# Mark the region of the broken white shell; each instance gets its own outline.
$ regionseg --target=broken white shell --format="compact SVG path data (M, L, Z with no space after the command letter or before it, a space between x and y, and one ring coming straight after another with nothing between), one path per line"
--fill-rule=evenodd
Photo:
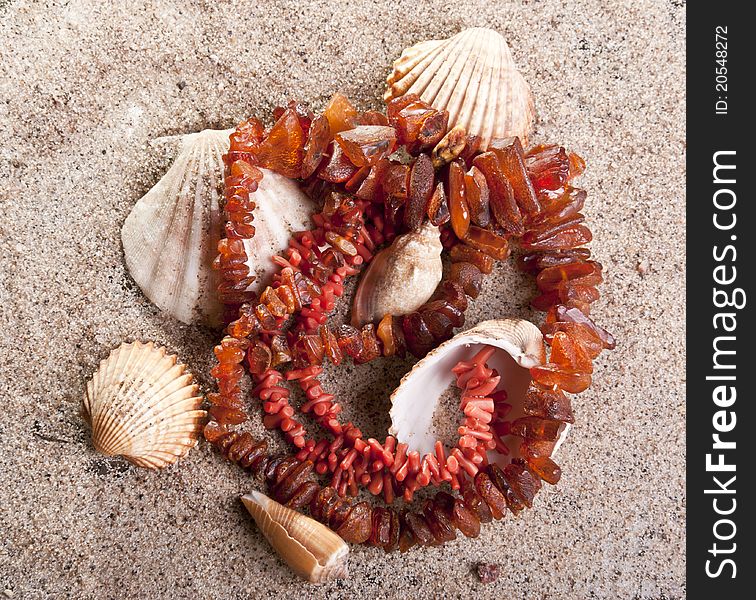
M222 157L229 147L229 134L234 130L206 130L181 136L177 157L171 167L155 186L137 202L124 223L121 234L126 263L133 278L151 302L185 324L200 322L215 326L220 325L221 307L216 295L218 279L212 265L222 231L223 217L220 205L222 194L224 167ZM249 270L258 277L249 289L259 290L275 267L271 260L272 255L286 248L291 231L304 229L309 222L311 203L295 182L263 168L263 179L254 195L256 235L253 240L245 241Z
M387 314L397 316L411 313L422 305L431 297L442 277L442 247L439 228L427 222L419 230L398 236L390 245L375 256L362 277L353 301L351 324L358 326L383 318Z
M203 399L198 393L198 386L192 383L192 376L183 364L177 364L177 356L167 354L166 348L156 348L152 342L145 344L136 342L123 344L111 352L108 358L103 360L87 386L83 401L84 417L92 428L92 439L95 449L109 456L122 455L134 465L150 468L161 468L175 462L197 444L206 412L199 409Z
M459 361L470 359L486 345L498 348L489 361L488 366L497 370L501 377L501 384L507 391L507 402L512 405L511 418L516 419L523 415L523 400L531 380L529 369L545 361L545 350L541 332L534 324L522 319L502 319L485 321L468 330L459 333L433 350L416 364L403 378L391 397L391 426L388 432L400 442L408 444L410 451L416 450L422 455L434 452L434 445L439 436L434 425L434 413L441 397L454 381L452 369ZM557 448L567 432L568 426L564 426ZM513 455L517 456L517 444L511 444ZM489 460L494 460L498 457L492 453Z
M387 89L384 95L385 101L410 93L415 93L438 110L449 110L449 127L460 126L470 134L481 136L481 148L486 149L492 139L519 136L525 143L534 119L534 104L529 86L517 69L507 43L499 33L487 28L469 28L446 40L429 40L406 49L394 63L392 72L387 79Z
M349 547L343 539L326 526L298 512L280 504L260 492L253 491L240 498L263 534L277 552L296 574L303 578L316 583L347 577Z

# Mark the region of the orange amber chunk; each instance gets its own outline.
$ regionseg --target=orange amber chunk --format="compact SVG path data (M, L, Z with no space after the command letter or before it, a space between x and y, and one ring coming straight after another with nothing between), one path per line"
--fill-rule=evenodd
M341 132L335 135L335 139L342 148L348 159L356 166L374 165L379 160L392 152L396 142L396 133L393 127L370 125L363 125L355 128Z
M524 232L523 219L519 208L515 200L513 188L501 168L500 163L495 153L491 151L476 156L472 163L484 174L489 190L489 200L491 209L498 224L508 232L516 236L521 236Z
M537 284L539 289L544 292L554 290L562 289L569 285L594 286L599 284L604 280L601 274L602 268L599 262L592 261L587 262L577 262L546 268L537 277Z
M592 373L593 369L591 359L582 347L574 342L565 332L558 332L553 336L552 343L551 361L574 372L583 373Z
M435 178L434 169L430 157L426 154L421 154L415 161L411 168L409 181L408 200L405 207L404 220L404 224L410 231L418 229L423 222L425 211L434 189Z
M394 341L393 328L393 318L390 314L386 314L380 321L376 332L378 337L382 343L384 356L391 356L395 354L396 348Z
M358 116L358 112L348 99L342 93L336 93L331 99L323 114L328 120L331 135L334 135L345 130L350 129L355 126L355 121Z
M302 164L302 171L300 177L305 180L312 175L319 165L323 157L331 139L331 133L328 120L324 115L320 115L312 121L308 134L307 140L304 151L304 156Z
M505 260L509 255L509 248L507 239L489 230L474 226L470 226L464 240L467 244L499 260Z
M304 153L305 135L300 123L296 110L292 108L287 108L272 128L268 136L259 146L256 152L256 156L260 165L290 178L298 178L301 173L301 169Z
M527 459L528 460L528 464L533 471L542 479L551 485L555 485L561 479L561 468L548 456Z
M471 219L472 223L481 227L486 227L490 224L489 190L484 174L474 165L465 175L465 193L470 211Z
M428 203L427 211L428 217L433 225L438 226L445 224L450 220L450 215L446 195L443 187L443 183L439 181Z
M470 224L470 218L469 209L465 197L465 190L464 171L459 161L450 163L449 170L449 201L451 221L453 230L458 239L463 240L467 234Z
M470 246L463 244L457 244L450 250L450 257L453 263L460 262L468 262L474 264L483 274L491 274L494 262L492 257Z
M515 200L522 212L532 219L541 212L541 207L537 199L533 185L526 169L523 150L519 138L515 137L500 149L494 150L499 159L502 171L511 184L514 194Z
M586 390L591 385L591 375L586 373L577 373L566 370L563 366L552 363L545 364L533 367L530 370L531 375L536 382L546 387L551 387L555 386L569 393L579 393Z
M603 343L599 336L588 327L578 323L566 322L559 322L548 326L548 331L545 338L550 342L555 332L562 331L568 334L576 343L580 344L591 359L595 359L600 353L604 347Z

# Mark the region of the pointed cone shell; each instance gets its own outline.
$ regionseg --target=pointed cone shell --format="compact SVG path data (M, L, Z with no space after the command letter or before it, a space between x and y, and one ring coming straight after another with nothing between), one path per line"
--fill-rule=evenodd
M229 147L229 134L234 130L206 130L179 137L179 150L173 165L153 188L138 201L124 223L121 234L126 263L131 275L150 301L182 322L189 324L199 322L218 327L221 321L221 307L216 294L218 279L211 265L216 256L224 218L221 208L224 168L222 157ZM258 277L250 288L256 290L267 284L268 276L276 266L270 260L273 255L285 249L292 231L305 229L311 212L312 204L294 182L263 168L264 176L254 197L256 234L253 240L245 242L250 270Z
M259 492L253 491L241 498L245 506L254 519L263 534L277 552L296 574L303 578L316 583L338 578L345 578L348 574L348 561L349 548L345 541L329 528L313 519L280 504Z
M124 344L112 351L108 358L103 360L87 386L83 402L83 415L92 428L92 441L97 450L109 456L122 455L135 465L150 468L161 468L175 462L197 444L206 412L199 409L202 399L184 364L178 364L176 355L168 355L165 348L156 348L152 342L145 344L136 342Z
M449 111L449 127L460 126L470 134L481 136L481 148L488 148L491 139L519 136L525 144L534 118L534 105L530 88L515 66L513 58L504 38L495 31L485 28L470 28L446 40L430 40L406 49L394 63L392 72L387 79L387 89L383 97L386 102L409 93L414 93L436 108Z
M426 222L418 231L400 235L391 244L376 255L363 275L353 301L352 316L352 324L358 326L383 318L387 313L396 316L410 313L420 307L431 297L442 277L442 247L438 228Z
M520 319L485 320L469 330L460 332L451 339L441 344L422 359L405 375L391 397L391 425L389 433L422 455L433 451L438 436L434 427L434 414L440 398L454 381L452 369L458 362L472 358L485 345L493 346L502 350L493 355L488 364L490 368L495 368L502 377L502 383L508 394L507 402L513 405L514 418L519 417L517 403L521 404L531 379L529 369L545 361L545 350L540 330L530 322Z

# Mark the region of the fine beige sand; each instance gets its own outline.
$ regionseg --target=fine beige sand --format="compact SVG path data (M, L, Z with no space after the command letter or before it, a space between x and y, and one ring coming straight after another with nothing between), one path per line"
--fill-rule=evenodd
M684 193L685 119L684 1L569 2L429 1L366 0L350 2L71 1L42 3L0 0L0 507L0 598L419 598L423 597L558 598L680 598L684 596ZM163 315L146 300L125 269L118 232L129 210L166 169L171 157L150 143L156 136L231 126L248 114L264 114L291 98L305 99L319 110L335 90L342 90L364 108L378 108L388 67L405 46L475 25L495 28L508 39L517 61L535 93L539 115L533 142L558 141L586 157L589 168L581 184L590 191L586 213L596 238L592 247L608 278L594 314L619 340L617 350L600 356L591 389L573 400L578 422L558 455L564 474L559 486L541 492L533 509L484 528L480 538L400 555L364 548L352 549L350 579L315 587L296 579L272 552L237 499L255 483L203 443L178 465L156 474L95 453L78 409L86 380L111 349L125 340L155 340L181 355L209 392L213 332L183 325ZM409 363L339 369L335 388L373 436L386 429L387 394ZM468 323L502 315L536 316L526 308L533 283L502 264L468 313ZM486 587L471 570L478 560L501 564L501 579Z

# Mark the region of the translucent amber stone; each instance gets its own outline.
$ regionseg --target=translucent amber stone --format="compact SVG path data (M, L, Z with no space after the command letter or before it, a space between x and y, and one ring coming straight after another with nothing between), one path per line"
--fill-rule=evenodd
M503 518L506 512L507 502L503 492L495 486L493 482L487 473L481 471L474 477L476 491L489 507L492 517L497 520Z
M352 129L343 131L335 135L335 139L351 162L358 167L367 165L371 166L392 152L396 141L396 133L393 127L385 126L362 125Z
M318 171L319 178L332 183L343 183L349 180L356 172L357 168L347 157L344 153L340 144L332 142L330 146L331 156Z
M505 260L509 255L509 247L507 239L489 230L474 226L470 226L464 239L465 243L499 260Z
M494 262L492 257L468 245L462 244L455 244L450 251L450 257L453 263L460 262L468 262L476 266L483 274L491 274Z
M551 343L552 348L551 357L551 361L568 369L580 373L592 373L593 369L591 359L581 345L574 342L567 333L561 331L554 334Z
M502 171L512 186L515 200L524 215L533 220L541 211L541 207L536 196L535 190L529 176L525 165L524 154L519 138L515 137L501 147L494 150L499 159Z
M561 468L548 456L532 458L528 458L528 463L531 469L542 479L551 485L555 485L561 479Z
M504 469L504 475L509 485L510 496L515 496L528 508L532 507L533 500L540 489L542 485L538 476L529 469L526 465L513 462L507 465Z
M539 225L551 225L560 223L579 213L583 209L587 194L584 190L568 186L567 188L558 190L554 192L543 192L539 193L538 197L543 209L538 221Z
M430 157L426 154L420 154L411 167L409 180L408 199L405 206L404 219L405 226L409 231L417 230L423 222L427 205L434 191L435 177L434 169Z
M481 227L487 227L490 222L489 191L485 176L475 165L465 175L465 194L470 212L471 222Z
M266 139L258 145L256 156L259 164L289 178L298 178L301 173L301 168L304 155L305 136L295 109L290 108L285 110L271 129Z
M450 220L450 215L446 195L444 191L443 183L439 182L436 186L434 191L428 203L427 210L428 217L431 223L436 226L440 226L446 223Z
M305 180L314 173L319 165L326 151L331 138L331 133L328 120L323 114L312 120L304 150L304 154L300 177Z
M421 314L417 312L414 312L403 316L402 325L405 340L408 348L413 355L417 357L422 357L435 345L434 338Z
M455 529L450 519L440 507L432 501L427 501L424 507L424 516L436 542L440 544L447 542L453 541L456 537Z
M603 281L601 264L594 261L587 262L575 262L546 268L538 274L536 281L539 289L544 292L564 288L567 284L571 285L594 286L599 284Z
M557 331L565 331L575 342L580 344L591 359L595 359L600 353L604 347L602 340L593 330L581 324L570 322L560 322L546 326L546 339L550 343L553 336Z
M455 161L449 165L449 174L448 178L449 192L449 202L451 222L453 230L458 239L463 240L467 234L470 224L470 217L469 210L465 196L465 190L464 171L463 167L459 162Z
M340 93L336 93L331 99L324 112L324 116L328 119L329 127L332 136L343 131L351 128L355 125L355 121L358 116L358 112L346 97Z
M464 262L456 262L451 265L450 274L450 279L460 284L467 295L473 298L477 298L482 288L483 281L483 277L479 268L472 263Z
M561 425L561 421L547 419L534 416L525 416L513 421L511 427L511 434L528 439L536 440L553 441L558 440Z
M347 517L338 529L336 533L349 543L361 544L366 542L370 537L372 529L372 510L370 505L366 502L359 502L351 507Z
M492 515L490 509L483 499L477 491L474 482L468 479L461 483L460 492L467 507L474 512L476 516L481 523L487 523L492 521Z
M522 255L518 259L518 265L521 270L530 273L535 274L549 267L564 265L575 262L580 262L588 260L592 254L588 248L577 248L573 250L549 252L540 252Z
M521 243L521 248L527 251L550 250L569 250L588 243L592 240L592 235L589 229L581 224L569 226L563 229L558 229L550 232L546 235L536 236L536 239L528 240L524 237Z
M341 325L336 333L338 344L343 353L353 358L357 357L362 353L363 349L362 337L359 330L349 325Z
M570 393L579 393L586 390L591 385L591 375L586 373L578 373L569 371L562 366L554 363L547 363L539 366L532 367L530 371L534 380L545 387L551 387L556 386Z
M546 389L531 385L527 391L524 403L523 410L526 415L546 418L570 423L574 423L574 416L571 405L570 399L560 390Z
M539 189L555 190L563 186L568 180L570 176L570 161L564 148L557 145L540 145L528 151L525 161L526 168L535 187Z
M407 165L391 163L386 169L381 180L382 187L387 196L403 199L408 197L410 171L410 167Z
M565 306L556 306L547 313L545 325L550 325L556 322L567 322L580 324L587 328L601 340L605 349L614 349L616 343L614 337L604 329L595 324L592 320L578 309Z
M393 356L396 352L396 346L394 341L393 328L393 315L387 314L380 321L376 331L377 336L381 340L383 348L383 356Z
M484 175L488 186L490 207L498 224L506 231L516 236L521 236L524 232L523 218L515 198L513 188L503 171L498 156L491 151L479 155L474 158L473 163Z
M585 170L586 166L585 160L574 152L569 152L569 175L570 179L580 176Z

